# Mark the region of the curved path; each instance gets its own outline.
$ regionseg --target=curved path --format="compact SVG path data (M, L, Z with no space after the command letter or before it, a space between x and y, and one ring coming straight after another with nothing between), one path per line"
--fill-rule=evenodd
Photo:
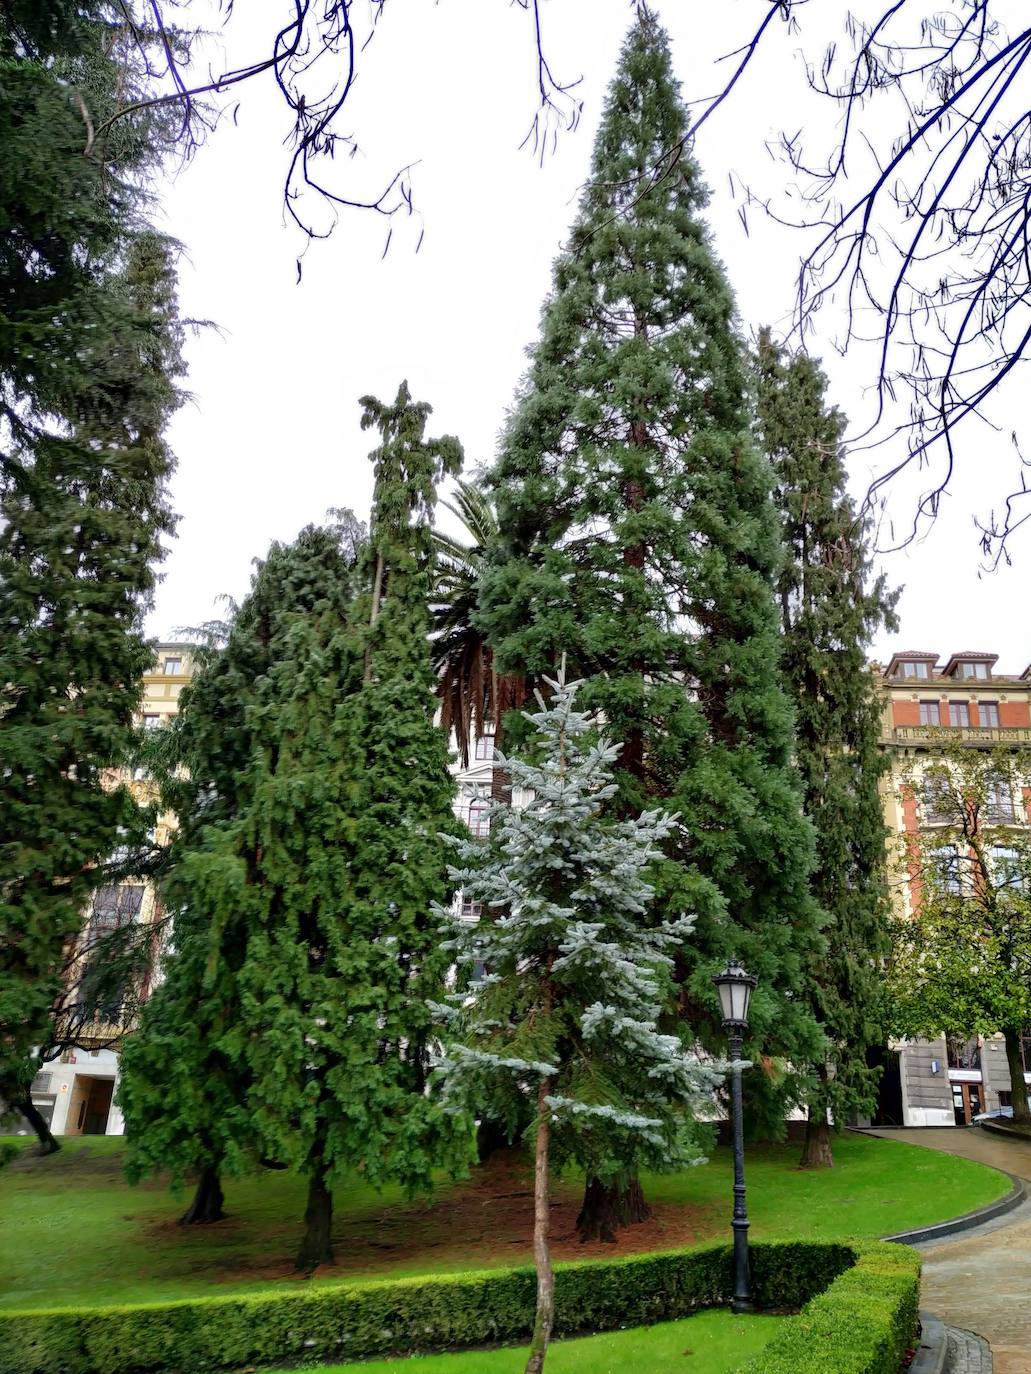
M991 1343L995 1374L1031 1374L1031 1199L1006 1215L966 1233L915 1246L923 1255L922 1307L951 1325L981 1334ZM869 1132L923 1147L933 1148L981 1162L1031 1181L1031 1144L995 1136L974 1128L927 1128Z

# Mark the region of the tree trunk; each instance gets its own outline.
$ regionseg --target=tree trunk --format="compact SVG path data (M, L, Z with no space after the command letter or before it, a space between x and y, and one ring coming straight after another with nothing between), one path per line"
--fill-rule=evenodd
M1024 1069L1021 1048L1021 1034L1018 1028L1004 1028L1004 1035L1011 1088L1011 1099L1014 1123L1031 1124L1031 1108L1029 1108L1028 1091L1024 1076Z
M19 1110L32 1127L36 1134L39 1142L38 1154L45 1156L57 1152L61 1147L59 1142L52 1133L46 1121L33 1102L30 1095L26 1094L25 1098L19 1103Z
M320 1155L315 1161L314 1170L309 1179L308 1200L304 1216L305 1226L305 1235L295 1263L295 1269L308 1274L321 1264L332 1264L334 1260L331 1235L333 1208L332 1194L326 1185L326 1172L323 1160Z
M537 1277L537 1297L534 1329L525 1374L541 1374L553 1324L554 1314L554 1279L549 1246L549 1173L550 1113L546 1101L551 1080L542 1077L538 1091L538 1117L535 1158L533 1250Z
M586 1184L583 1202L576 1223L581 1243L597 1239L607 1243L615 1243L617 1229L649 1219L651 1210L644 1197L639 1179L636 1175L624 1184L606 1184L596 1177L589 1178Z
M810 1104L799 1168L833 1168L832 1135L827 1119L826 1095L818 1091L816 1095L816 1101ZM822 1088L829 1082L829 1070L825 1062L816 1065L816 1076Z
M495 752L502 750L504 735L503 718L509 711L517 709L524 704L527 694L525 681L522 677L510 675L500 675L497 679L495 690L494 715L494 746ZM498 761L492 766L491 785L491 801L511 805L511 778L509 772Z
M179 1220L180 1225L202 1225L215 1223L223 1219L225 1215L223 1208L224 1198L218 1167L208 1166L203 1169L200 1175L193 1200L187 1210Z
M803 1147L799 1167L804 1168L833 1168L832 1136L831 1128L826 1119L826 1110L811 1107L806 1125Z

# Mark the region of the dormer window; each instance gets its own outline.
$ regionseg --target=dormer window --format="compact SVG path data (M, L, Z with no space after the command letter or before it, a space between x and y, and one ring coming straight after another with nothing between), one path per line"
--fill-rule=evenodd
M989 667L985 662L961 661L957 671L956 676L964 678L971 678L985 680L989 679Z
M929 664L925 661L902 661L900 665L901 676L905 678L929 679Z
M944 668L944 675L956 679L961 679L987 681L991 679L993 665L997 662L998 655L973 651L962 651L951 656Z

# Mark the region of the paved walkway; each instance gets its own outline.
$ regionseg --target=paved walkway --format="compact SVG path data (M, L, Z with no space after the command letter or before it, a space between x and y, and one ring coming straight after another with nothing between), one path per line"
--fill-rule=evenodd
M1013 1211L970 1232L917 1246L924 1260L921 1306L952 1326L979 1333L989 1340L994 1358L994 1374L1031 1374L1031 1199ZM1031 1182L1031 1145L991 1135L976 1128L909 1129L882 1132L886 1137L940 1150L997 1167Z

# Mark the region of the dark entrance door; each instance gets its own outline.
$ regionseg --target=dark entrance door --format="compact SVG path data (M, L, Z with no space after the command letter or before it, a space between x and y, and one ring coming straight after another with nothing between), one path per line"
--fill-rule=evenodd
M82 1130L83 1135L102 1135L106 1133L113 1092L113 1079L92 1079L84 1107Z
M955 1121L957 1126L970 1125L973 1118L984 1110L982 1085L978 1083L954 1083L952 1085L953 1102Z
M903 1108L900 1057L898 1052L882 1047L869 1047L866 1056L868 1067L881 1069L881 1076L879 1080L877 1104L872 1120L873 1126L903 1126Z

